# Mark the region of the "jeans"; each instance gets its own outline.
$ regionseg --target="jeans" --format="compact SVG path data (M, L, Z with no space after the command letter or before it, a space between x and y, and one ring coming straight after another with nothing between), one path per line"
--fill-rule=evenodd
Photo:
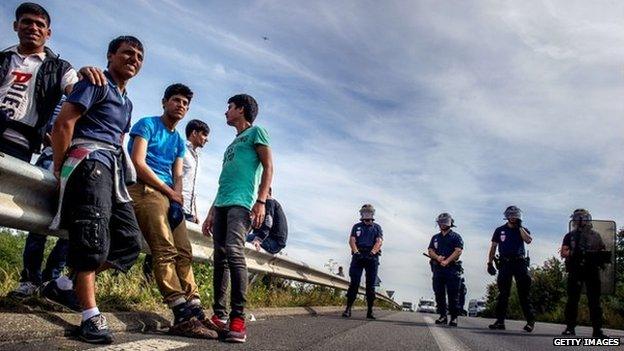
M59 238L47 259L44 271L41 273L41 268L47 236L30 232L27 237L23 255L24 268L21 273L21 282L31 282L38 286L43 282L58 278L61 274L65 266L68 249L68 240Z
M213 311L220 317L225 316L226 312L225 300L228 283L228 268L231 280L231 294L230 298L231 308L230 317L243 317L246 300L246 293L248 281L248 275L244 251L245 236L251 228L250 210L240 206L230 206L228 207L215 207L213 230L214 258L214 276L213 280L214 296Z

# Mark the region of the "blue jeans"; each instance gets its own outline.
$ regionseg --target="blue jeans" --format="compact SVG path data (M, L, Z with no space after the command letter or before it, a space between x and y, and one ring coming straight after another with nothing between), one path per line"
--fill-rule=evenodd
M44 271L42 274L41 269L47 236L40 234L30 232L27 237L23 255L23 269L21 273L21 282L29 281L39 286L43 282L58 278L61 274L65 266L68 249L68 239L59 239L48 257ZM52 157L42 154L34 165L45 169L49 168L52 162Z
M43 282L58 278L61 274L65 266L68 249L68 240L64 239L59 239L47 259L45 268L42 274L41 269L45 245L47 240L47 236L30 232L27 237L23 255L24 268L21 273L21 282L29 281L39 286Z
M269 237L265 238L267 239L262 240L260 245L262 249L263 249L269 253L273 254L277 254L281 251L281 247L280 246L275 240ZM256 237L256 234L252 233L248 235L247 234L246 241L249 242L253 242Z

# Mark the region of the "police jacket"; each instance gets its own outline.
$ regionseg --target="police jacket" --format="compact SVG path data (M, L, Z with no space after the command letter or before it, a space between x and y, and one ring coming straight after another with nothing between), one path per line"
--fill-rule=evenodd
M570 247L570 254L565 263L568 271L578 269L581 267L598 267L606 263L604 258L607 256L600 253L611 254L605 251L606 247L599 233L588 227L581 227L583 228L576 229L566 234L563 240L563 245Z
M4 125L0 125L0 130L4 130L8 127L17 131L24 135L29 142L30 152L39 152L45 132L46 126L63 94L61 87L62 78L67 71L72 68L70 63L62 59L50 49L45 46L46 57L38 71L36 77L34 98L38 119L34 127L9 119L5 121L0 121ZM10 68L12 56L17 54L11 51L2 51L0 54L0 82L3 82Z

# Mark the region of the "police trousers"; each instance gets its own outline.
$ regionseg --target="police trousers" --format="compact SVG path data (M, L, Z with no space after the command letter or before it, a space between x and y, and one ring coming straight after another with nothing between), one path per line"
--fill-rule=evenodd
M433 276L432 280L438 313L442 316L446 316L448 311L453 319L459 315L459 299L460 275L459 268L455 266L446 267L434 266L433 269ZM448 305L447 302L447 296L448 298Z
M520 305L526 320L531 322L535 319L532 307L530 303L529 296L531 280L526 262L524 258L501 259L497 281L499 292L496 308L496 317L498 321L504 321L506 317L510 293L511 291L512 279L515 279Z
M366 293L367 304L372 308L375 298L375 288L374 286L378 271L379 260L378 256L374 256L369 253L358 253L353 255L349 271L350 281L350 285L347 294L347 305L351 306L356 299L360 284L363 271L365 271Z
M568 328L573 328L577 325L578 305L581 293L582 285L584 283L586 287L586 291L592 326L594 330L602 329L602 310L600 301L601 287L600 273L598 267L593 268L576 269L568 273L567 288L568 297L565 310L565 319Z

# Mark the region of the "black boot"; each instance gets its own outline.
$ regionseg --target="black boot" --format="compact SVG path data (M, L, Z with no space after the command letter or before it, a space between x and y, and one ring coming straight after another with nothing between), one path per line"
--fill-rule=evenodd
M376 319L373 314L373 302L369 300L367 306L367 314L366 318L369 319L375 320Z
M574 336L576 335L575 330L575 328L571 327L566 327L566 328L561 334L561 335L566 336Z
M505 326L504 321L496 320L494 323L488 326L490 328L488 329L499 330L505 330Z
M349 318L351 317L351 306L347 306L345 310L342 315L342 317Z
M609 337L603 333L602 329L594 329L592 334L592 338L595 338L604 339Z
M442 324L446 325L448 321L446 315L441 315L436 321L435 319L435 324Z

